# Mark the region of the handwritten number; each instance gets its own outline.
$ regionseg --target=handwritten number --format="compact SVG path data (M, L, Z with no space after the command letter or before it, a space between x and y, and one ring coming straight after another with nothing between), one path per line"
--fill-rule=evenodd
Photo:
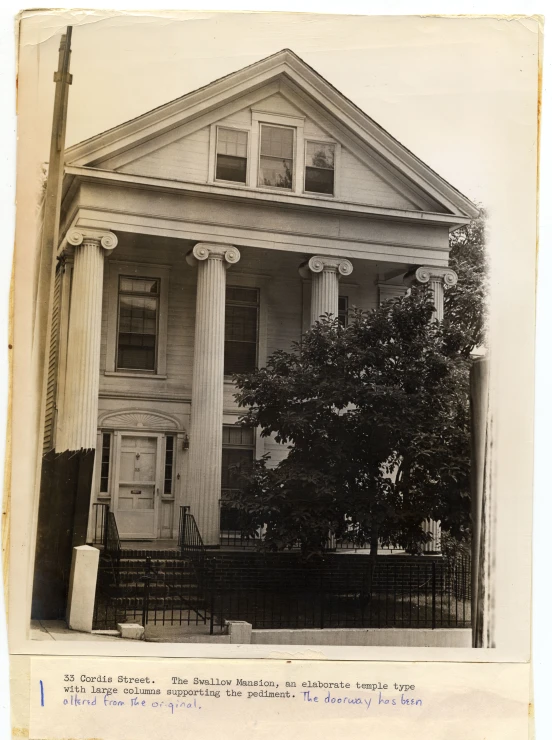
M42 707L44 707L44 690L43 681L41 680L39 681L40 685L41 704Z

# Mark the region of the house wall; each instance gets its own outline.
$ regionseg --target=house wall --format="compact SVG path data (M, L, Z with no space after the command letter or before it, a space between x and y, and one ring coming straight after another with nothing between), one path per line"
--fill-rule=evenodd
M355 145L350 145L328 120L317 121L309 105L304 102L303 107L296 106L281 93L266 96L257 95L252 102L225 115L225 106L221 108L218 120L201 116L194 126L189 123L182 127L171 132L169 141L166 134L139 146L128 156L132 161L108 160L102 164L102 168L113 169L121 173L146 176L178 181L201 183L214 182L214 151L216 134L215 129L217 125L236 127L249 132L249 158L253 157L258 148L253 142L259 137L259 130L255 118L257 111L262 121L263 113L290 117L291 123L302 121L304 139L332 141L338 145L335 175L335 200L400 209L442 211L442 207L427 197L409 190L409 186L393 172L383 170L370 151L363 150L363 162L355 154ZM256 183L249 182L249 187L256 187Z
M105 430L110 429L101 421L112 412L156 412L176 421L180 431L189 432L190 424L197 269L187 264L185 257L191 246L180 241L122 235L118 247L106 261L102 314L102 334L100 364L99 427ZM131 377L106 371L108 351L108 324L117 314L117 298L110 276L122 263L124 274L131 274L138 267L147 274L160 266L168 266L168 297L166 359L166 377L156 378L144 376ZM278 349L289 349L309 325L305 321L310 305L310 281L302 278L297 270L304 260L304 255L245 247L241 249L241 261L228 269L227 284L256 287L260 290L259 364L263 365L270 354ZM353 275L341 281L340 292L349 297L349 304L365 309L375 308L378 299L377 284L379 266L374 263L358 260L354 265ZM160 536L171 537L176 531L178 506L186 503L187 453L180 441L176 454L176 479L175 501L163 501L160 514ZM227 379L224 388L224 423L235 423L240 413L233 397L235 386ZM286 447L278 444L272 439L258 439L257 456L269 453L273 466L286 455ZM96 493L99 487L99 456L97 456Z

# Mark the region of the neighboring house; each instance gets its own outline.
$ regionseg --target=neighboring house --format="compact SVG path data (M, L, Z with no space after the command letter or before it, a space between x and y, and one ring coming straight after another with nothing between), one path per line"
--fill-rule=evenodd
M109 503L122 540L168 540L178 536L179 506L190 506L206 546L219 546L221 499L233 485L230 466L237 461L269 453L276 463L286 449L234 424L240 415L233 399L232 374L260 367L274 350L290 347L319 315L328 311L345 319L348 306L369 309L404 291L407 273L434 285L438 315L442 312L443 283L456 281L448 266L449 232L478 215L474 205L373 121L291 51L284 50L67 150L58 265L55 286L44 451L67 452L96 449L87 537L93 536L95 503ZM222 511L222 528L232 528L231 513Z

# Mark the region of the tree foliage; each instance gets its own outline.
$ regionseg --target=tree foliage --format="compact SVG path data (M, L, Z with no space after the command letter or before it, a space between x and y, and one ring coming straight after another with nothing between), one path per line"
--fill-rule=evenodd
M480 217L451 233L449 241L450 245L450 266L458 275L457 285L445 291L445 318L454 329L459 349L466 357L477 347L485 343L486 334L485 329L487 318L488 268L485 246L485 211L481 208Z
M330 317L323 317L290 351L275 351L265 367L253 373L236 377L238 404L247 410L241 423L261 429L261 434L289 447L289 454L274 467L265 457L251 470L242 470L243 491L237 494L233 505L246 512L250 528L266 525L265 546L276 551L300 543L305 555L323 550L330 530L338 537L351 537L358 543L383 541L415 551L427 538L421 524L427 517L441 521L443 529L457 535L466 524L469 506L469 425L467 360L458 349L458 338L448 330L448 324L432 322L433 303L429 290L421 289L402 299L390 301L371 312L354 311L346 328Z
M378 541L416 552L428 538L421 525L428 517L441 522L442 531L453 541L462 540L469 529L469 384L470 352L484 343L488 273L485 251L485 214L482 209L480 218L450 234L450 265L458 274L458 284L445 292L445 321L434 323L432 294L425 285L414 287L406 297L389 301L371 312L352 311L346 328L329 316L323 318L289 351L276 351L262 370L236 377L238 405L246 410L240 423L261 429L261 435L288 447L288 455L274 466L267 456L237 471L243 489L235 493L232 505L242 512L244 528L265 528L264 547L277 551L300 544L306 556L323 551L330 533L360 545L370 543L375 554Z

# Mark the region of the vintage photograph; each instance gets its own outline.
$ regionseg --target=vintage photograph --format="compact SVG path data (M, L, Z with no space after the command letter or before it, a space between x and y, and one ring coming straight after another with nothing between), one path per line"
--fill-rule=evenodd
M26 265L33 284L33 339L37 396L36 474L31 539L30 640L142 640L163 643L494 648L495 497L490 480L491 268L488 246L494 100L485 91L498 72L485 58L484 32L434 18L405 25L405 18L305 18L294 25L287 14L195 14L167 24L130 16L87 23L80 19L42 37L38 64L41 169L32 180L37 225L35 263ZM40 36L40 17L22 19L22 34ZM524 80L536 85L536 60L524 70Z

